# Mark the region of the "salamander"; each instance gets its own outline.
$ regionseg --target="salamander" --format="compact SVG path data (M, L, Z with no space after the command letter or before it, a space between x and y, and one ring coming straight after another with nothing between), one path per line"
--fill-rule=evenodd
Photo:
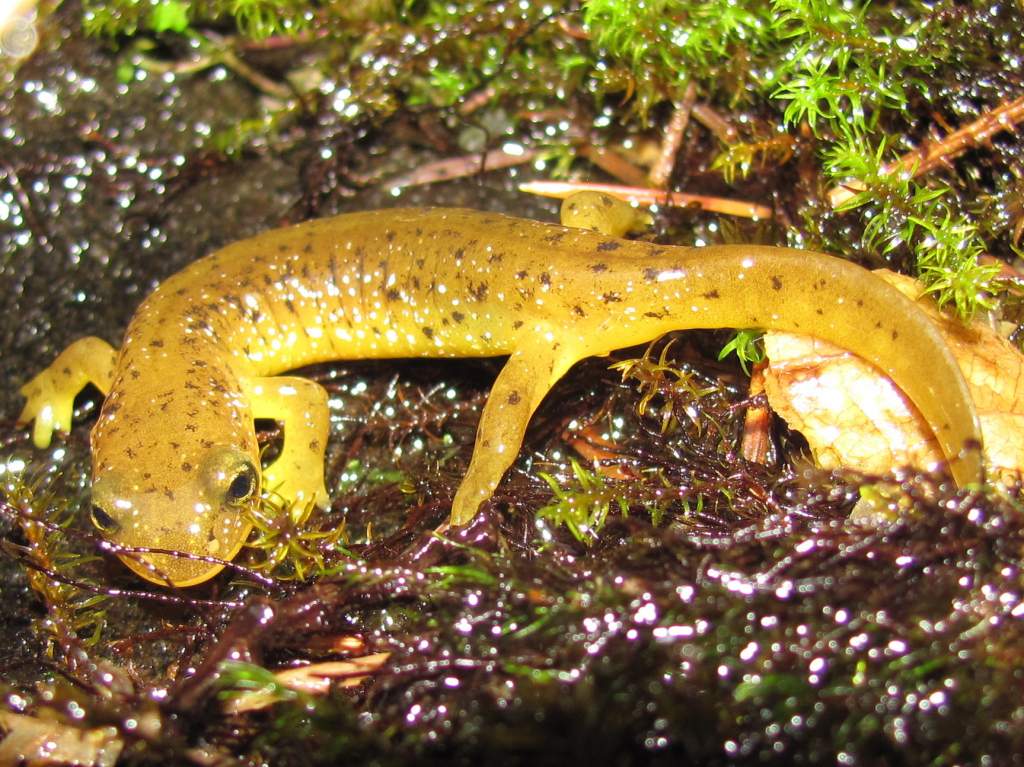
M279 373L326 360L375 358L508 356L483 409L470 464L452 503L450 524L464 526L491 495L521 447L527 423L541 400L575 362L681 329L739 327L786 330L820 337L867 359L892 378L918 407L941 443L952 475L959 485L981 480L979 421L963 376L941 336L913 301L857 265L829 255L787 248L747 245L680 247L619 238L634 218L622 215L620 204L602 196L572 199L562 208L565 219L591 222L603 207L618 213L619 226L582 229L463 209L392 209L346 214L273 230L229 245L166 279L135 311L119 351L94 336L76 341L20 390L28 400L18 421L34 424L33 442L45 448L53 432L70 429L74 397L90 382L106 396L92 434L92 521L104 536L119 544L167 549L230 561L251 532L246 512L267 491L294 505L327 504L323 456L328 433L327 392L312 380ZM121 557L130 568L151 581L185 587L208 580L223 567L221 563L154 554ZM275 419L283 425L283 446L277 459L262 469L253 419Z

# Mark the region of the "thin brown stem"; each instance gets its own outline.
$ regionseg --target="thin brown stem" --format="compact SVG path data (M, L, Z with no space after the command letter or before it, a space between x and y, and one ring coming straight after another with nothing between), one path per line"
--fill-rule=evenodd
M696 85L691 81L687 86L680 102L675 108L668 123L657 162L653 166L649 174L649 182L651 186L658 188L664 188L668 185L690 118L696 98Z
M425 164L408 173L385 180L382 184L390 188L401 188L467 177L479 173L524 164L532 161L539 154L533 149L524 149L520 152L510 153L501 148L483 153L478 153L445 159Z

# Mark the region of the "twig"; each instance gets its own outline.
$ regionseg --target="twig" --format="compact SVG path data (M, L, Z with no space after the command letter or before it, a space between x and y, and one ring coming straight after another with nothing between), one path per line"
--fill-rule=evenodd
M239 58L233 51L226 49L221 52L221 60L224 66L233 71L265 94L282 101L286 101L295 95L294 91L289 87L273 80L259 72Z
M391 188L401 188L432 183L466 177L477 173L509 167L530 162L537 156L537 150L525 149L519 152L508 152L503 149L497 149L482 154L478 153L445 159L425 164L406 174L402 174L383 181L381 185Z
M34 209L33 202L22 184L16 169L0 158L0 181L6 176L19 208L30 229L36 241L45 252L54 253L54 246L46 228Z
M941 164L964 153L967 149L982 144L1001 131L1012 131L1016 125L1024 119L1024 95L982 115L975 121L936 142L926 141L916 149L904 155L894 162L883 165L882 174L909 173L914 177L925 174ZM858 180L850 180L831 189L828 194L831 205L836 208L867 188Z
M150 58L144 58L141 65L145 70L156 73L193 74L215 66L223 66L247 81L258 90L267 95L282 101L290 99L296 95L290 87L273 80L254 69L228 48L223 38L213 33L206 33L206 45L214 49L210 52L202 52L192 59L184 61L165 62Z
M687 86L680 102L675 108L666 127L665 133L658 159L650 171L649 176L650 185L657 188L665 188L671 176L693 108L696 97L696 85L691 81Z
M647 179L645 173L615 150L590 144L586 144L578 148L577 153L622 183L635 186L646 186Z
M739 136L738 130L709 105L701 103L695 103L690 111L693 119L709 130L724 144L730 145L736 142Z
M568 36L576 40L590 40L590 35L586 30L579 26L573 24L564 17L560 17L557 22L560 29Z
M285 34L275 35L257 40L247 39L241 36L227 39L229 43L239 49L246 51L276 51L310 43L331 36L331 30L317 25L317 28L290 35ZM323 20L320 14L317 14L318 18L317 24L321 24Z
M523 192L561 199L580 191L592 191L603 192L627 201L645 205L661 205L679 207L695 205L705 210L757 220L771 218L773 214L770 207L747 201L646 188L593 183L574 182L536 181L520 184L519 188Z

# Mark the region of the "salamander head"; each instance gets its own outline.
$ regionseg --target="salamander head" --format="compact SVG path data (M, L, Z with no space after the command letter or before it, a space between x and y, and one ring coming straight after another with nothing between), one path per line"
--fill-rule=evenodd
M224 409L207 402L197 411L190 402L185 410L175 406L153 409L151 399L131 406L126 398L109 397L92 434L93 470L91 520L106 539L123 546L156 548L230 561L238 553L251 528L247 511L260 502L260 470L259 453L251 418L241 407ZM126 565L146 579L161 585L190 586L208 580L221 570L224 564L170 555L126 553L119 555ZM117 415L107 414L112 407Z

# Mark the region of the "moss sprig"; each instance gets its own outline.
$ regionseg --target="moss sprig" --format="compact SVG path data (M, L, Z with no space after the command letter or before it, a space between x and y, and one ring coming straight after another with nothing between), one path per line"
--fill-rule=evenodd
M571 463L575 484L571 489L564 487L560 481L545 473L539 474L551 488L553 495L552 501L537 511L538 520L549 522L556 526L563 526L581 543L591 543L603 528L613 508L617 509L622 516L629 516L629 502L621 485L609 482L597 471L587 469L574 459ZM656 508L655 512L662 511Z
M918 272L928 291L934 293L940 306L950 304L965 322L979 309L993 307L994 281L1000 270L998 265L981 263L979 257L987 251L977 226L951 204L952 190L943 184L926 185L912 179L911 174L886 172L887 142L883 139L873 146L870 139L854 130L846 130L825 152L825 169L834 179L853 180L861 190L839 207L840 211L860 209L865 220L862 241L867 248L887 254L903 246L914 254Z
M278 579L302 581L324 575L332 563L329 556L330 552L339 553L348 542L348 532L343 520L329 518L328 514L313 504L307 504L300 508L290 509L273 495L262 499L260 504L247 515L254 528L254 533L246 545L258 553L258 561L253 567Z
M26 574L29 584L46 606L46 615L38 621L38 634L47 638L49 657L73 658L79 643L89 647L97 644L106 627L107 596L99 591L85 590L73 584L80 581L83 566L96 560L96 556L73 546L68 533L78 514L78 508L55 495L41 490L37 483L27 482L20 476L9 476L0 498L0 512L18 525L25 542L16 552L27 561ZM54 573L64 577L58 581L47 574Z

